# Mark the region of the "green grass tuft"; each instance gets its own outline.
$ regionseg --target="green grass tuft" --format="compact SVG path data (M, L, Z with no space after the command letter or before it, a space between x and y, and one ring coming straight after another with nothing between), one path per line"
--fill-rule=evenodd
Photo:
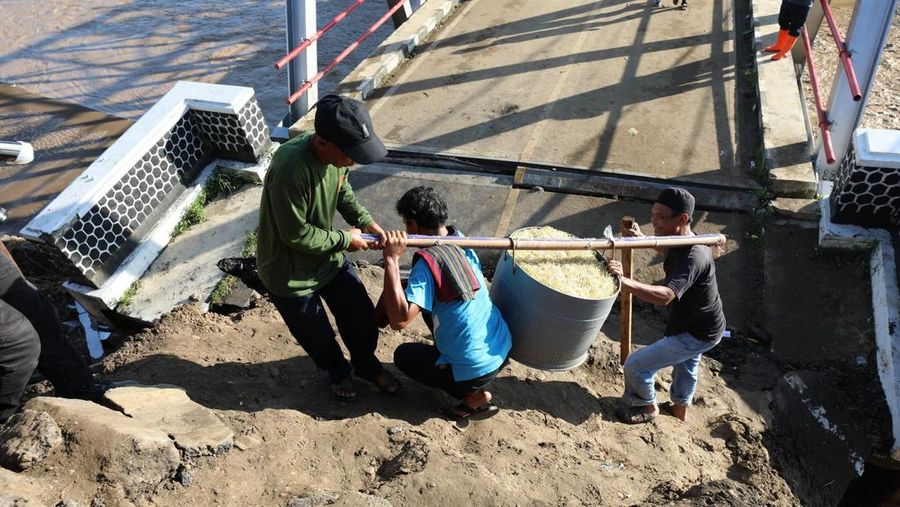
M197 198L185 212L182 218L176 226L171 235L172 239L176 238L192 226L206 221L206 218L204 206L206 202L206 191L201 191Z
M129 287L122 296L119 301L118 305L124 307L129 306L133 301L133 299L139 289L141 284L139 280L135 280Z

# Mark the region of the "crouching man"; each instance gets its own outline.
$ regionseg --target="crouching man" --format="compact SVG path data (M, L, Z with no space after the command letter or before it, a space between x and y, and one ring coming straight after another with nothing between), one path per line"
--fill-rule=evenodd
M450 245L441 245L420 250L415 254L406 289L401 286L399 260L406 248L406 233L439 236L462 236L453 227L445 225L448 217L447 206L433 188L420 186L407 191L397 203L397 210L403 220L406 231L388 231L383 254L385 265L384 290L378 307L393 329L404 329L420 312L434 335L434 344L408 343L400 345L394 352L395 365L408 376L424 384L443 390L460 401L457 405L443 408L445 415L454 420L490 417L498 411L487 388L505 365L511 348L511 336L507 325L489 297L489 293L476 252Z
M663 248L665 279L658 285L646 284L623 276L622 264L614 259L609 262L609 271L621 277L622 289L651 304L670 306L671 312L663 338L630 354L624 365L625 388L623 398L628 406L619 414L620 419L631 424L647 422L655 418L659 413L654 390L654 374L664 367L673 366L671 391L672 414L683 422L695 391L701 355L716 346L722 338L726 323L718 290L712 251L708 245ZM692 236L691 223L696 199L682 188L667 188L659 196L651 209L651 220L656 236ZM625 236L640 236L644 235L634 223Z

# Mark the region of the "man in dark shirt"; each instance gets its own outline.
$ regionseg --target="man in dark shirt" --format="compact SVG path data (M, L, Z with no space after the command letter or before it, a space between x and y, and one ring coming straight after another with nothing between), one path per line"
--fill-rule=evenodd
M622 277L622 288L642 300L652 304L671 306L671 314L662 339L629 355L624 365L625 387L623 398L629 406L618 415L625 422L634 424L650 421L660 413L655 399L654 376L657 371L665 367L673 366L671 393L673 415L683 421L694 394L701 355L717 345L725 331L725 320L718 291L712 252L709 246L694 245L660 250L665 256L664 269L666 277L660 284L646 284L623 276L621 263L614 260L609 261L609 271ZM656 236L692 236L691 224L695 198L682 188L668 188L661 193L651 208L651 220ZM640 229L634 223L627 236L642 236Z

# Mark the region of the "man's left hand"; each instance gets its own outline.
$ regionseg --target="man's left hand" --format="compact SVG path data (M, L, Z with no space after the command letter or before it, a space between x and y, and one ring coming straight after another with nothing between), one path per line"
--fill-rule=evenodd
M379 237L378 241L370 246L370 248L375 249L380 249L384 247L386 239L386 234L382 227L378 223L374 221L368 225L364 228L364 232L371 234L378 235Z

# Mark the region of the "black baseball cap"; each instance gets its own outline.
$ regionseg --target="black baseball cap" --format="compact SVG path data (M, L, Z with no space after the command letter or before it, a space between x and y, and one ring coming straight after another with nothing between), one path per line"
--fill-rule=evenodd
M383 159L387 154L387 150L379 138L375 134L370 115L363 104L359 101L335 95L326 95L319 100L316 105L316 112L314 124L316 133L324 139L336 145L349 157L358 164L370 164Z
M669 187L662 191L655 202L659 203L671 209L675 215L682 213L686 213L688 217L692 217L695 205L695 197L683 188L675 187Z

